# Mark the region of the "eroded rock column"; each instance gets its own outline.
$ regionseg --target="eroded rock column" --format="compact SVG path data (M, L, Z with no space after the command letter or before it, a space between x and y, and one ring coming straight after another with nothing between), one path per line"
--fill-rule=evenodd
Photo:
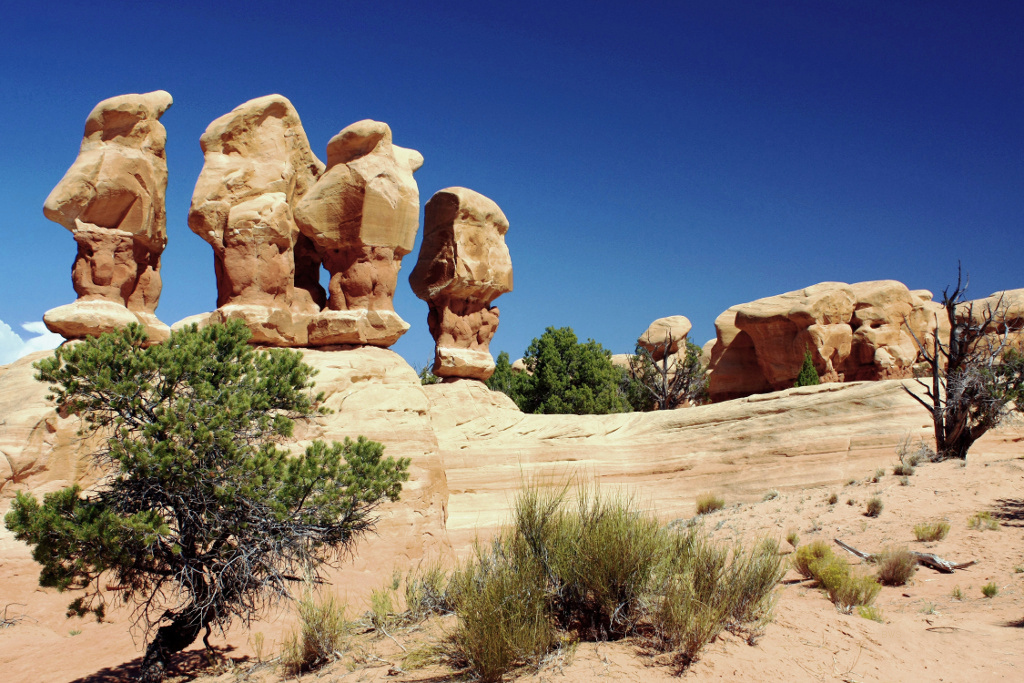
M415 294L429 304L428 324L436 344L433 373L440 377L457 377L485 380L494 372L494 362L488 347L498 326L499 310L490 304L501 294L512 291L513 284L511 260L504 238L509 222L495 202L474 191L459 186L438 191L425 206L424 238L417 263L410 277L410 283Z
M363 344L388 347L410 328L394 311L393 299L402 258L412 250L419 224L419 193L413 174L423 164L423 158L417 151L393 145L391 128L383 122L363 120L346 127L328 142L326 171L309 192L295 206L295 216L299 230L309 240L330 276L326 309L315 315L308 326L309 345Z
M318 283L319 261L311 255L312 246L305 242L296 225L292 210L295 202L311 189L325 168L311 150L299 117L289 100L281 95L270 95L247 102L209 124L200 141L206 162L194 189L188 220L190 229L214 247L218 310L198 322L223 322L232 318L242 318L253 333L253 341L281 346L305 346L309 320L318 312L326 296Z
M69 339L100 335L136 321L144 326L151 341L158 342L169 337L169 328L154 316L161 292L160 257L167 243L165 204L167 169L165 152L166 130L158 120L174 101L166 91L122 95L99 102L88 117L78 157L44 202L45 217L64 226L73 234L79 249L71 273L78 301L46 312L43 319L49 329Z

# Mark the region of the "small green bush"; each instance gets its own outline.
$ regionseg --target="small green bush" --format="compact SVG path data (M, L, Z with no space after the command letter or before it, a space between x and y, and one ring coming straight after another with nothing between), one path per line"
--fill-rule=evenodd
M838 610L844 613L850 613L854 607L870 605L882 587L869 575L852 575L848 562L843 558L833 555L812 562L810 569L812 574L826 591Z
M862 605L857 607L857 614L863 618L878 622L879 623L884 623L884 619L881 608L869 605Z
M950 529L950 525L944 521L937 521L935 522L923 523L915 525L914 532L916 540L923 542L930 542L943 540L947 535Z
M698 515L707 514L722 509L726 503L723 498L713 493L709 492L698 496L696 500L696 511Z
M964 599L964 595L959 585L956 585L952 591L951 596L954 599L960 601Z
M349 632L349 625L345 618L346 606L333 595L317 596L311 588L307 588L304 594L297 602L299 621L298 630L292 632L285 637L281 654L281 663L287 673L296 674L319 667L331 660L343 645Z
M883 503L880 497L877 496L870 498L866 505L865 515L869 517L878 517L883 508Z
M991 582L984 585L981 589L982 593L985 598L991 598L998 594L998 587L995 582Z
M796 549L799 544L799 534L795 530L788 532L786 539L789 544Z
M998 530L1000 526L999 522L987 511L983 511L973 515L968 518L968 526L970 529L985 530Z
M792 558L792 563L795 570L807 579L817 578L811 569L811 565L816 561L833 556L833 552L830 546L825 542L820 540L816 540L797 549Z
M901 586L906 584L917 570L917 561L913 554L906 548L888 549L876 557L877 571L876 575L879 583L889 586Z

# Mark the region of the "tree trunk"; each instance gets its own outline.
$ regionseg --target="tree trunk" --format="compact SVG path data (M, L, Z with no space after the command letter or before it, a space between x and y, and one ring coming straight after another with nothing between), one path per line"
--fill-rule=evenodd
M143 683L159 683L163 680L172 655L184 649L193 643L202 631L212 619L212 612L202 613L187 610L174 617L171 623L159 628L155 637L148 646L144 656L139 681Z

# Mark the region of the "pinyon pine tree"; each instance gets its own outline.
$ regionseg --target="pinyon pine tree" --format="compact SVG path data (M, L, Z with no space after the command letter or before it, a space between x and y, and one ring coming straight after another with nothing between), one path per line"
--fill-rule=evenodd
M820 378L814 365L812 356L809 350L805 350L804 361L794 385L796 387L820 385Z
M116 596L135 605L136 625L142 627L148 640L140 681L161 681L171 655L193 643L202 631L239 619L246 624L267 604L288 596L291 582L308 578L319 580L321 566L339 558L375 523L374 510L386 500L397 500L410 461L383 457L383 445L362 438L336 443L313 442L301 455L291 456L276 443L291 435L294 420L314 415L320 396L310 397L314 370L302 362L301 354L282 350L255 351L248 345L249 331L237 321L225 326L191 327L175 333L163 344L148 346L141 326L56 349L54 357L37 362L37 379L50 383L58 411L81 415L85 426L106 435L106 447L93 457L110 474L88 492L76 486L46 496L42 504L30 495L19 493L5 522L18 538L34 546L33 556L42 566L40 585L86 592L71 603L70 613L104 615L105 587L116 586Z

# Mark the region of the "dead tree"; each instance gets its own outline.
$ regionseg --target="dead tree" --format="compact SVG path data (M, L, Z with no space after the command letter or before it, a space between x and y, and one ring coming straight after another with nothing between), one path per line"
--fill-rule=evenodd
M925 389L926 400L907 388L907 392L932 413L937 453L941 459L954 458L965 459L972 444L990 429L996 426L1014 409L1024 409L1024 356L1008 345L1009 334L1020 330L1019 321L1009 321L1003 296L999 298L994 307L988 303L976 318L974 303L966 301L965 296L969 281L963 281L959 267L956 288L944 290L942 303L950 326L949 339L944 341L940 339L938 320L931 344L918 337L905 319L903 323L917 344L921 356L929 367L930 384L917 380Z
M707 372L701 360L701 348L690 342L685 342L685 351L680 348L681 353L669 353L675 341L670 334L665 341L655 346L654 353L638 344L633 355L629 357L630 375L653 405L653 410L668 410L687 404L698 404L707 402Z

